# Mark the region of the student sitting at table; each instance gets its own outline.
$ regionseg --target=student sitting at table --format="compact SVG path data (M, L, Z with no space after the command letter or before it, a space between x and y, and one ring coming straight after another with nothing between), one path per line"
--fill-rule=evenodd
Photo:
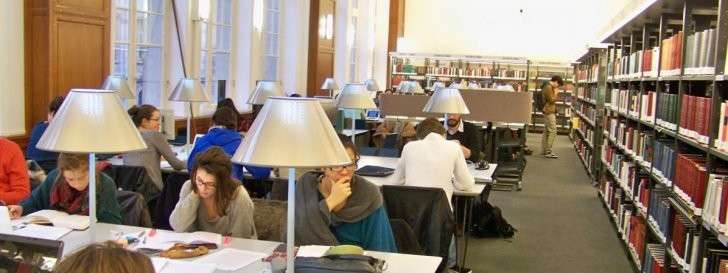
M88 154L82 154L60 153L58 161L58 168L50 173L44 182L32 192L29 198L21 202L20 206L8 206L12 219L41 210L53 210L62 211L70 214L89 215L88 196L89 175L88 170ZM100 222L115 224L121 224L121 209L116 197L116 185L110 177L98 171L96 180L97 208L97 217Z
M30 136L26 150L26 154L27 158L36 161L45 172L48 173L56 168L58 153L37 149L37 144L57 112L60 108L64 100L64 96L57 96L49 104L46 120L38 122L33 128Z
M30 192L30 185L28 172L26 162L20 148L16 143L5 138L0 137L0 203L14 205L27 198Z
M53 271L55 273L154 273L155 269L149 257L138 252L127 250L120 246L112 242L91 244L61 260Z
M162 177L160 167L160 156L169 162L170 166L176 170L181 170L185 168L185 163L177 158L174 152L163 134L159 132L161 114L157 108L151 105L145 104L140 106L133 106L127 111L139 131L147 146L145 150L127 153L123 157L124 165L137 166L141 166L145 168L149 176L160 191L163 186Z
M354 174L359 156L357 150L348 138L341 138L352 163L346 166L327 168L323 172L309 172L300 177L296 189L296 205L299 209L295 216L295 237L297 245L335 245L344 244L357 245L368 250L392 252L397 252L395 241L386 211L383 206L383 199L378 187L364 178Z
M170 216L169 223L176 232L185 232L204 231L217 233L227 236L256 239L256 232L253 219L254 205L246 190L239 181L231 177L232 164L228 155L220 147L213 147L198 155L196 162L191 171L191 180L186 181L182 187L179 200Z
M197 154L201 153L214 146L221 147L229 156L233 156L242 140L242 136L236 131L237 125L238 113L228 107L219 107L212 116L213 121L213 125L209 130L207 134L197 140L189 155L187 166L188 170L192 169L195 163ZM263 180L269 178L271 170L270 168L252 167L244 166L252 175L257 180ZM243 180L244 169L243 165L233 164L232 176L239 180Z

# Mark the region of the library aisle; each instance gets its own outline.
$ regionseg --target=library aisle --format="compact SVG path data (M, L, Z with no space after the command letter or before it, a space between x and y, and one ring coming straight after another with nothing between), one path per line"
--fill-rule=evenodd
M597 195L597 189L589 184L589 178L580 162L568 137L559 135L554 145L554 151L561 157L557 160L539 157L541 134L528 134L528 145L534 150L534 154L527 157L528 162L524 177L523 191L517 192L494 191L490 197L490 203L501 208L504 216L518 231L514 239L475 239L470 242L468 265L475 272L553 272L627 273L633 272L630 263L605 210Z

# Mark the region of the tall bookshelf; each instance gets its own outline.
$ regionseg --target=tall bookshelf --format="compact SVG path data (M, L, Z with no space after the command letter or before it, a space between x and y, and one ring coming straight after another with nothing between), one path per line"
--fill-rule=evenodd
M727 122L728 79L725 75L726 55L728 40L728 0L703 1L685 0L658 0L602 41L610 45L604 52L607 60L605 80L597 79L597 95L604 98L604 105L596 105L598 114L603 114L602 119L594 121L594 130L601 131L601 155L596 158L602 167L591 176L599 183L599 194L634 266L635 271L653 273L658 266L665 272L718 272L721 261L728 263L728 256L716 253L728 250L728 236L724 218L727 205L728 182L722 176L728 168L728 131L723 128ZM577 88L594 84L587 80L582 84L583 67L589 65L582 62L574 68L578 77Z
M574 113L573 128L572 132L570 136L574 141L574 146L580 159L592 181L596 181L600 173L600 156L602 141L600 126L602 114L600 112L604 104L604 93L599 91L605 89L606 81L606 49L600 48L590 48L587 54L581 57L578 62L574 67L574 72L576 83L573 90L575 99L572 102L572 112Z

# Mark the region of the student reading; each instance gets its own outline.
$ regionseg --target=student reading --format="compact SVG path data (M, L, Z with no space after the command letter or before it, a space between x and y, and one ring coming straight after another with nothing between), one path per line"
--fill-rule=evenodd
M145 104L140 106L133 106L127 111L139 131L147 146L147 149L141 151L133 152L124 155L123 159L125 165L144 167L157 188L161 191L163 186L160 165L160 157L164 157L175 170L180 170L185 168L185 163L177 158L171 148L164 135L159 132L161 113L155 106Z
M60 108L64 100L64 96L58 96L51 101L49 105L46 120L38 122L33 128L28 143L26 150L26 154L28 158L36 161L46 173L50 173L56 166L58 157L58 153L37 149L37 144L57 112Z
M204 231L217 233L227 236L246 238L256 238L256 232L253 219L254 205L246 190L239 181L231 177L232 164L228 155L219 147L213 147L198 155L196 162L191 172L191 180L186 181L182 187L179 200L170 216L169 223L176 232L185 232Z
M89 215L88 196L89 175L88 171L88 154L77 154L63 153L59 155L57 169L51 172L43 183L32 192L29 198L21 202L20 206L13 205L8 206L12 219L41 210L47 209L61 211L71 214L84 215ZM116 186L112 179L104 173L97 172L96 182L97 186L97 217L100 222L116 224L121 224L121 209L116 197Z
M60 261L53 272L56 273L154 273L155 270L149 257L140 253L127 250L111 242L107 242L102 244L91 244L76 252Z
M334 245L345 244L358 245L365 249L378 251L397 252L395 242L387 214L383 206L383 199L378 187L362 177L354 174L359 156L354 146L348 138L340 138L347 152L353 163L344 167L325 168L323 173L319 172L309 172L300 177L296 189L296 206L301 209L297 211L295 218L295 237L297 245Z

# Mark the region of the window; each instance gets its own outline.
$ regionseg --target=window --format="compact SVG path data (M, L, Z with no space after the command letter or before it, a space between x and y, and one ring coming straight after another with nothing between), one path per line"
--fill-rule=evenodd
M351 26L349 35L351 43L350 61L349 76L349 82L357 82L356 72L357 74L358 52L358 41L357 37L358 33L358 18L355 11L355 15L351 17Z
M136 91L138 104L151 104L159 107L161 103L163 85L164 19L165 13L164 0L115 0L114 15L114 38L113 46L114 50L112 74L128 77L131 89Z
M228 84L230 78L232 29L232 0L199 0L198 10L200 17L200 40L201 44L200 67L200 79L205 89L210 92L210 98L212 102L218 102L221 98L217 95L224 94L221 90L227 90Z
M263 31L264 53L264 65L263 80L277 81L279 77L278 73L279 65L279 46L280 24L280 0L267 0L265 6L265 11Z

